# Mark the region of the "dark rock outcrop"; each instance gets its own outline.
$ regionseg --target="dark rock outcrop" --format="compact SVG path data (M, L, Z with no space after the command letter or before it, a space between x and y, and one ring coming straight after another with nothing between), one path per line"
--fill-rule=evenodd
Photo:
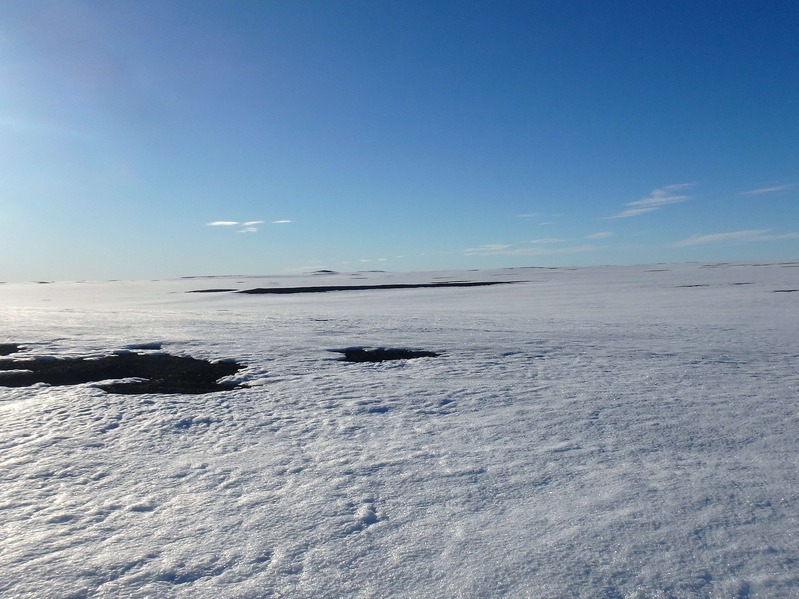
M343 354L342 361L355 362L380 362L394 360L403 360L427 357L439 357L441 354L435 352L422 350L417 350L405 348L374 348L352 347L331 351Z
M455 287L477 287L516 283L512 281L457 281L455 282L439 282L415 284L389 284L355 285L317 286L256 288L238 291L238 293L249 294L286 294L309 293L319 293L339 291L388 290L397 289L440 288Z
M17 344L11 343L2 343L0 346L0 355L7 355L22 351L23 347Z
M0 371L12 371L0 373L0 386L11 387L21 387L41 383L52 385L71 385L97 381L130 378L146 379L134 382L115 382L97 385L106 392L128 394L159 393L199 394L234 389L236 385L229 383L217 383L218 379L235 373L242 367L236 362L211 362L194 358L157 353L149 354L123 353L97 359L77 358L4 359L0 361Z

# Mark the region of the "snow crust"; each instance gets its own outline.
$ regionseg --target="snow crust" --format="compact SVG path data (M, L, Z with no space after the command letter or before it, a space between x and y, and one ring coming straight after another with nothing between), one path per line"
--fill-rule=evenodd
M104 356L120 350L154 350L206 359L236 359L247 367L232 378L248 388L196 396L107 394L95 386L0 388L0 597L591 597L786 597L799 595L799 317L799 272L799 263L532 269L447 273L370 273L261 278L233 277L168 281L0 285L0 341L28 346L22 356ZM476 288L380 290L285 296L185 293L196 289L434 281L444 280L508 280L523 283ZM441 353L440 357L377 363L344 363L328 350L352 346L417 348Z

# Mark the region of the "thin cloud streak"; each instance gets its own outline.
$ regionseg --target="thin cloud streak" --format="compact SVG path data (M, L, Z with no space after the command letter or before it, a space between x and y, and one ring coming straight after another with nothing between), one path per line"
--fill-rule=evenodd
M530 248L518 247L502 244L489 244L464 250L464 254L468 256L496 256L500 255L505 256L548 256L590 252L595 251L602 248L591 245L557 248L550 248L534 247Z
M480 246L476 248L468 248L464 251L468 254L481 255L485 255L481 252L494 253L501 253L512 248L512 246L507 244L486 244Z
M788 184L784 185L762 188L743 192L739 195L749 196L762 195L781 192L790 190L796 187L795 185Z
M242 227L236 233L254 233L258 231L257 225L263 224L266 221L260 220L253 220L249 221L214 221L209 223L205 226L224 227Z
M288 224L293 222L290 220L276 220L271 222L273 223L271 224Z
M636 208L625 210L613 216L605 217L607 219L615 219L632 217L651 212L653 212L659 209L659 207L646 207L642 208Z
M526 241L525 243L536 244L542 244L563 243L569 240L566 239L554 238L542 238L536 239Z
M671 247L688 247L692 246L719 243L755 242L762 241L773 241L799 238L799 233L773 234L767 229L758 229L754 230L748 230L692 236L692 237L675 242Z
M614 215L604 218L611 219L627 218L637 216L658 210L665 206L681 203L690 200L693 196L677 193L679 191L693 186L695 183L685 183L681 184L674 184L653 190L647 197L625 204L630 207Z
M606 239L611 237L615 234L606 230L601 232L597 232L586 236L585 239L594 240Z

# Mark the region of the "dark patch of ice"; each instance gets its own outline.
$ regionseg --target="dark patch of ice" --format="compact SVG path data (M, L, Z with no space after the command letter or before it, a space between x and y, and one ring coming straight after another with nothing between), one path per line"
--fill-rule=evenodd
M788 293L799 292L799 289L777 289L779 290L774 290L775 293Z

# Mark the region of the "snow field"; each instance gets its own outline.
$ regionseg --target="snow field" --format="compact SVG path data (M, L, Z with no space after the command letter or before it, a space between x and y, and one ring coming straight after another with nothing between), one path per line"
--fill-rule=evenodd
M27 343L33 355L101 355L137 342L161 342L165 351L203 358L234 358L249 366L233 378L250 388L196 396L107 394L91 385L0 389L0 525L5 542L0 550L0 595L14 597L290 597L789 597L799 592L797 357L797 294L772 291L797 286L797 269L782 265L665 266L457 273L459 277L498 276L530 282L485 288L405 290L280 297L182 294L198 281L3 287L0 320L9 342ZM356 345L410 347L444 352L437 358L370 364L342 363L330 349ZM374 273L370 281L401 276Z

